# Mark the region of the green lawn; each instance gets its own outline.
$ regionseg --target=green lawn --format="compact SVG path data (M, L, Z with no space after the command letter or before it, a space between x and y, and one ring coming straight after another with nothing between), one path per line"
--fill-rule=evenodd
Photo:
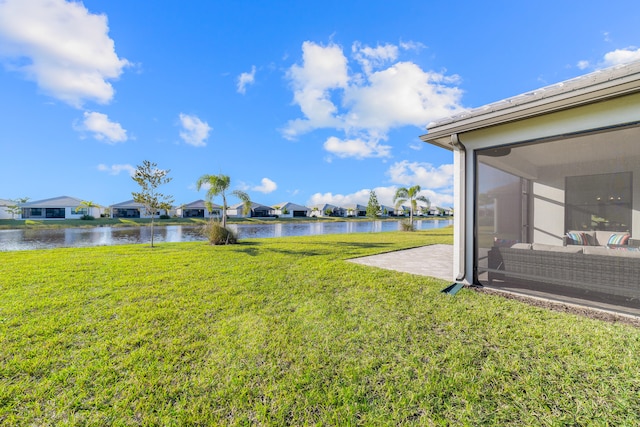
M27 251L0 254L0 425L369 425L639 425L640 416L640 330L628 325L609 323L535 307L495 296L464 289L454 297L439 292L448 282L344 262L347 258L433 243L450 243L451 228L421 232L365 233L292 238L247 240L235 246L215 247L200 243L161 244L153 249L146 245Z

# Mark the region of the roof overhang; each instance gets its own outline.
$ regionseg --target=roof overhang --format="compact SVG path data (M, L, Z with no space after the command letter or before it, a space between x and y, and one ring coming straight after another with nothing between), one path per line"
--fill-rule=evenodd
M419 136L421 140L449 150L453 150L451 135L458 134L530 118L597 102L634 93L640 92L640 61L598 71L583 76L500 101L431 123L427 127L428 134Z

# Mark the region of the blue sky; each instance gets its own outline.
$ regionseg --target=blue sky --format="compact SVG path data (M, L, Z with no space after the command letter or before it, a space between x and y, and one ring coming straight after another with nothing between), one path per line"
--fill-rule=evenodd
M382 204L391 204L396 187L419 184L435 206L452 206L452 153L419 142L429 121L640 57L640 3L635 1L589 2L580 1L494 2L371 1L175 1L87 0L79 3L60 0L0 0L0 199L27 197L33 200L66 195L107 205L128 200L138 188L129 173L146 159L171 172L172 182L161 188L180 204L203 198L205 191L197 192L194 184L201 174L228 174L232 189L246 190L254 201L272 206L287 201L306 205L366 203L373 188Z

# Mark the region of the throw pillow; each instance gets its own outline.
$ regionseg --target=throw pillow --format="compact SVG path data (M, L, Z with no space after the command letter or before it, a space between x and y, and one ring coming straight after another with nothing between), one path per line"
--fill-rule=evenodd
M586 246L590 245L588 237L585 233L577 232L568 232L566 236L567 236L568 243L574 245L581 245Z
M607 245L626 245L630 236L629 234L612 234L609 239Z

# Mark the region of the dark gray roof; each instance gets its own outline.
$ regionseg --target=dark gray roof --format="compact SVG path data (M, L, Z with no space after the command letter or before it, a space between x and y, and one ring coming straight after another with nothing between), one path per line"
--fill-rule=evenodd
M200 199L184 205L182 207L185 209L202 209L206 208L206 204L204 200ZM214 203L212 203L212 208L217 209L219 209L223 207Z
M21 205L23 207L50 207L54 208L71 207L75 208L79 206L82 202L82 200L73 197L65 196L61 196L53 198L38 200L26 203Z
M112 208L144 208L144 205L140 203L136 202L132 199L127 201L111 205Z

